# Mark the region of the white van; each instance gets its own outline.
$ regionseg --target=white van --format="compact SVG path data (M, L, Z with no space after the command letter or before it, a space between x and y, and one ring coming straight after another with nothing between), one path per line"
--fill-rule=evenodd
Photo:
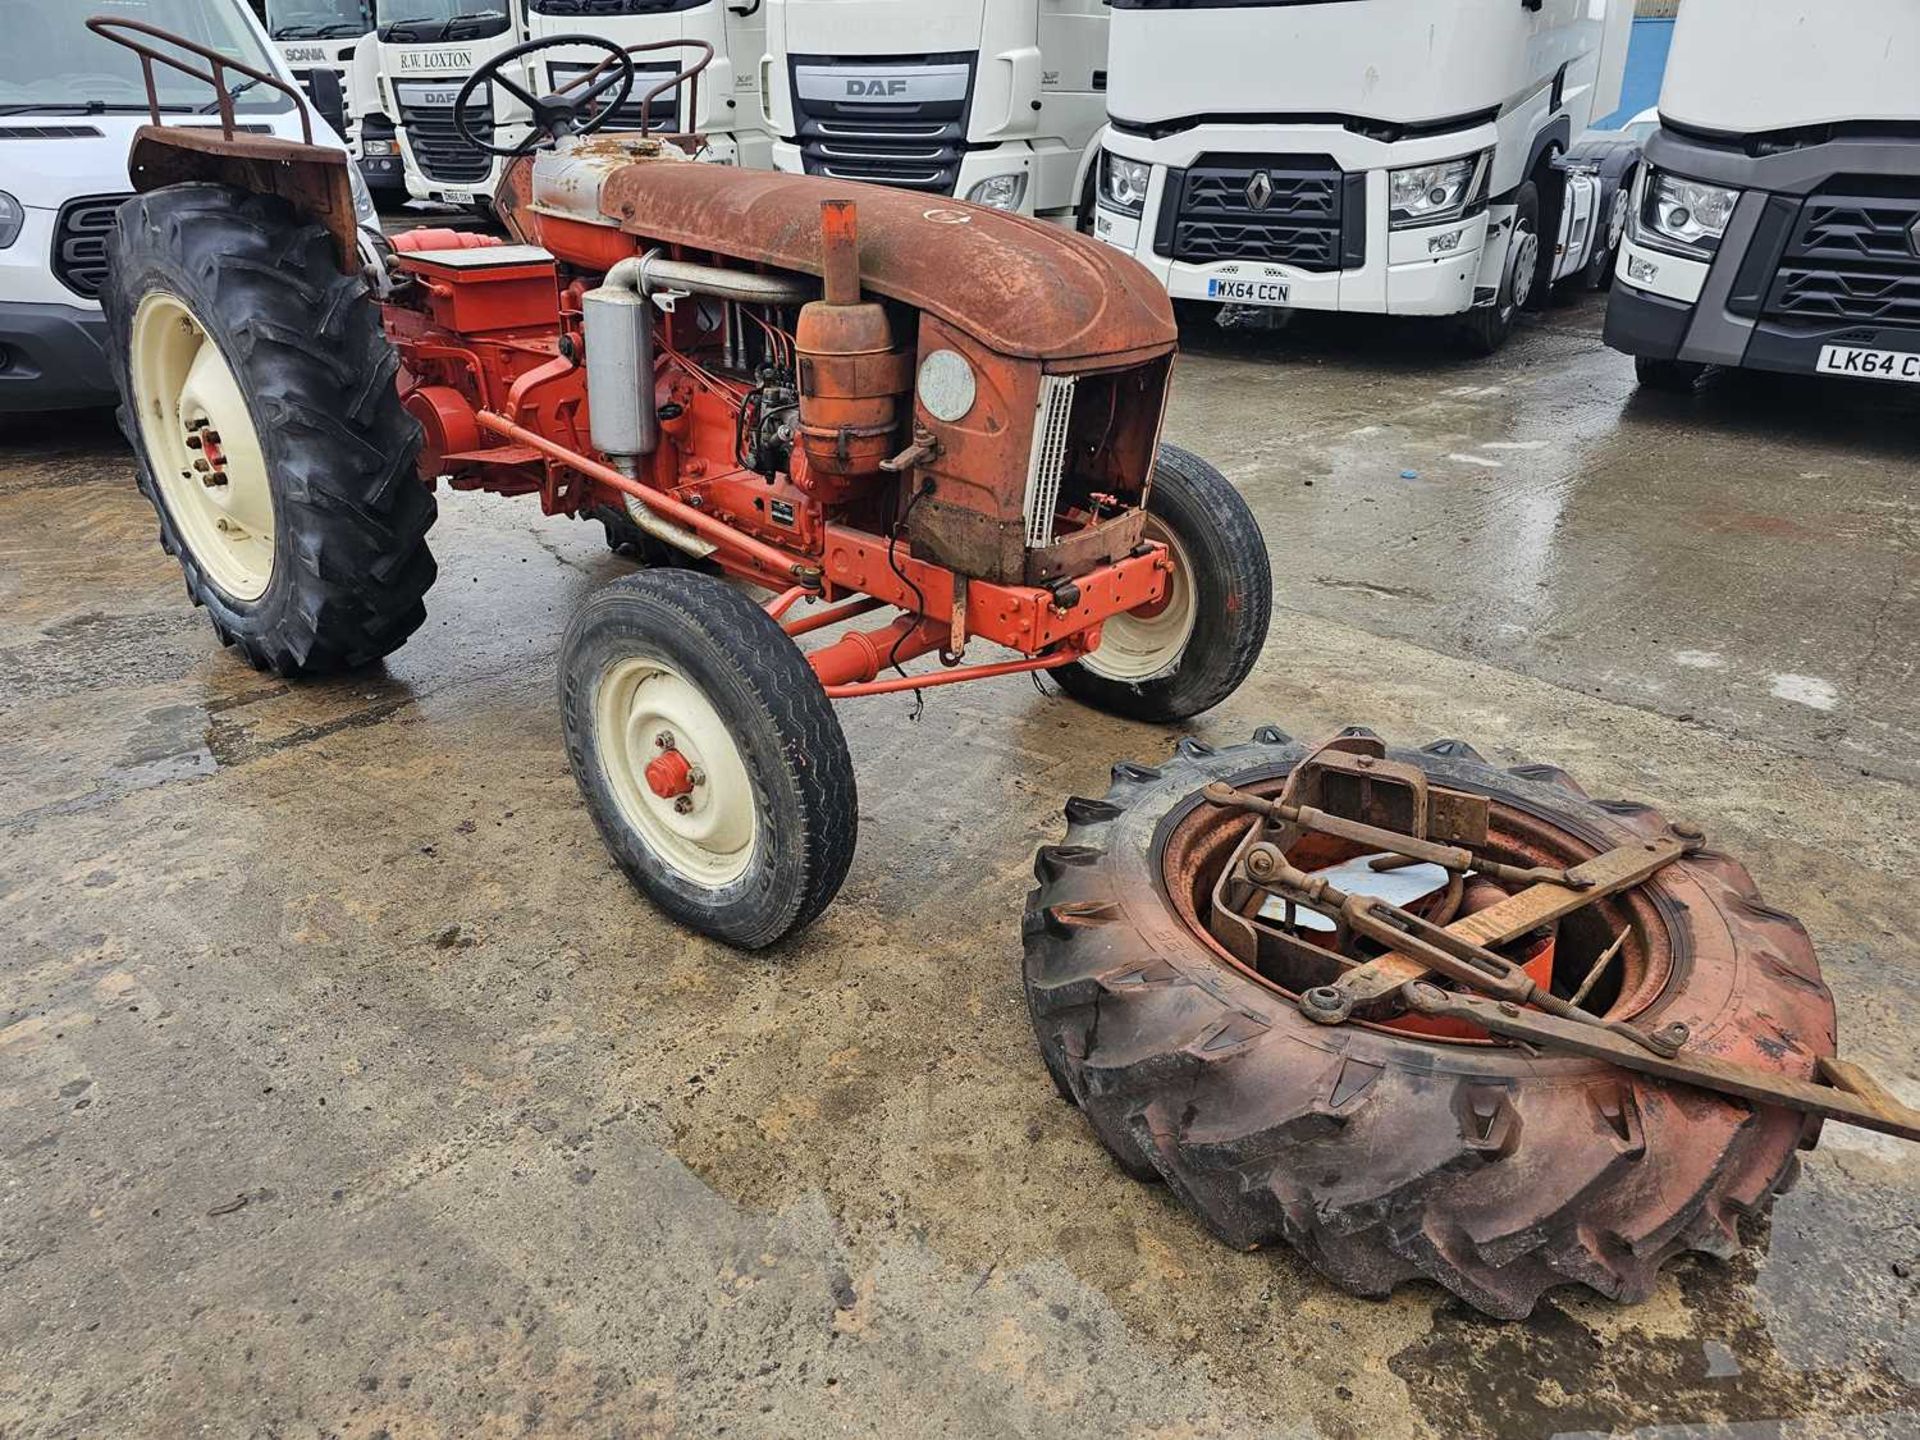
M5 0L8 45L0 49L0 413L102 406L116 403L117 392L103 348L106 330L97 298L105 277L106 240L121 204L132 192L127 163L133 136L151 117L139 60L132 52L89 31L84 22L95 13L156 25L293 83L287 68L249 7L237 0ZM292 99L233 75L237 121L250 130L301 140L301 117ZM218 126L216 96L207 84L157 64L154 73L164 124ZM378 222L357 171L351 169L363 225ZM316 143L344 148L336 135L315 115Z

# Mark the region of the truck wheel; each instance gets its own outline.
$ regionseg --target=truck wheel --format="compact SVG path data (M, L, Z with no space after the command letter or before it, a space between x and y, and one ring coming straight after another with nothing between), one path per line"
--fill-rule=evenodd
M1203 908L1245 821L1205 803L1198 792L1219 778L1272 796L1306 750L1270 728L1247 744L1218 750L1187 740L1163 766L1119 765L1104 799L1068 801L1065 842L1040 850L1024 925L1026 998L1048 1070L1129 1175L1159 1180L1216 1235L1239 1250L1284 1242L1339 1287L1381 1297L1404 1281L1425 1277L1496 1317L1523 1318L1549 1289L1576 1283L1629 1302L1649 1295L1662 1264L1690 1250L1725 1256L1738 1247L1736 1220L1761 1214L1796 1175L1806 1118L1573 1057L1415 1031L1418 1020L1325 1027L1308 1021L1282 985L1243 967L1207 936ZM1607 1013L1650 1025L1685 1019L1701 1053L1806 1079L1834 1048L1834 1009L1805 929L1762 901L1744 867L1705 850L1666 868L1649 884L1566 918L1557 929L1553 984L1564 997L1623 929L1629 937L1595 996ZM1666 833L1665 820L1645 806L1594 801L1552 766L1498 770L1457 740L1391 757L1418 765L1437 783L1491 797L1495 853L1555 865Z
M1692 394L1704 376L1707 366L1698 363L1659 359L1643 356L1635 356L1635 367L1637 382L1643 388L1668 394Z
M1502 348L1514 330L1519 313L1533 300L1541 272L1540 204L1537 186L1530 180L1522 183L1515 194L1514 229L1499 290L1492 305L1471 309L1461 323L1461 333L1467 349L1475 355L1490 356Z
M398 361L361 279L341 274L328 231L300 221L283 201L210 185L182 185L129 200L108 247L112 275L102 299L112 339L108 350L123 400L119 418L137 457L139 487L158 513L162 548L179 559L193 602L206 608L219 638L258 668L289 676L330 672L367 664L397 649L425 619L423 599L437 572L425 539L438 507L415 473L422 431L402 407L395 382Z
M559 668L560 698L571 768L606 845L636 885L674 920L733 945L754 950L771 944L814 920L838 894L853 856L858 817L856 783L844 736L824 690L791 638L759 606L719 578L694 573L649 571L627 577L592 595L567 631Z
M1273 584L1264 537L1244 499L1215 467L1177 446L1161 445L1148 498L1147 538L1169 544L1175 564L1167 597L1158 604L1107 620L1099 649L1085 659L1052 672L1068 695L1099 710L1155 724L1184 720L1216 706L1237 690L1255 664L1269 630Z
M1631 197L1636 178L1636 167L1630 167L1621 178L1610 209L1604 246L1591 262L1587 278L1594 289L1606 292L1612 288L1620 249L1625 234L1631 203Z

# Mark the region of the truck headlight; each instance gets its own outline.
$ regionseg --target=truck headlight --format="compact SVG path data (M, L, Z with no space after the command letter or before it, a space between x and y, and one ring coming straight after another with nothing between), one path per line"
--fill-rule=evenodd
M1023 172L993 176L979 182L970 188L965 198L970 202L1005 211L1017 211L1022 203L1027 187L1027 175Z
M0 249L10 248L21 234L26 218L25 208L13 195L0 190Z
M1101 203L1112 209L1137 218L1143 215L1152 168L1149 163L1127 159L1103 150L1100 159L1099 195Z
M398 144L392 140L367 139L363 143L363 154L365 158L390 158L398 155Z
M1396 230L1443 223L1462 218L1472 207L1484 202L1489 171L1487 152L1455 160L1389 171L1390 228Z
M1648 169L1639 215L1643 233L1671 248L1696 256L1713 256L1722 240L1741 194L1741 190L1686 179L1663 171Z

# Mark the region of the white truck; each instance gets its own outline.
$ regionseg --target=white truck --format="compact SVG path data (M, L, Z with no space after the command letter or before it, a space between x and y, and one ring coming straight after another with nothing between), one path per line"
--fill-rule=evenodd
M766 24L756 0L381 0L379 37L383 86L400 129L407 191L415 198L481 208L490 200L505 160L470 144L459 133L454 107L467 78L480 67L522 44L577 33L626 47L677 39L713 45L714 61L699 79L699 113L689 113L687 86L661 95L653 105L650 128L705 133L710 141L704 160L765 166L770 146L757 90ZM469 101L468 131L498 148L510 149L530 134L529 107L502 87L489 87ZM546 95L605 61L605 49L578 51L549 51L515 67L509 77L530 95ZM611 129L637 129L646 93L697 57L698 50L653 51L636 57L637 82Z
M292 84L296 83L257 18L238 0L146 0L136 14L74 0L6 0L4 13L14 64L0 64L0 270L0 413L35 412L114 405L119 397L106 352L106 324L98 299L107 277L107 246L121 203L133 196L128 157L135 133L151 119L140 62L131 52L85 28L91 14L149 22ZM228 74L238 124L288 140L303 139L302 110L284 93ZM212 86L156 64L153 78L162 121L169 126L219 127ZM359 221L365 227L378 226L373 202L353 171ZM341 142L322 119L313 126L316 143L333 147Z
M1111 0L1109 127L1101 136L1095 233L1145 263L1175 298L1239 307L1457 317L1474 349L1488 353L1504 342L1520 309L1543 303L1554 282L1580 273L1603 217L1593 177L1553 164L1577 135L1618 106L1632 21L1633 0Z
M1851 0L1842 7L1814 0L1687 0L1677 19L1659 108L1662 127L1646 143L1606 322L1606 343L1634 356L1642 385L1690 391L1710 365L1920 384L1920 5L1911 0Z
M761 80L776 169L905 187L1070 223L1083 221L1091 210L1091 142L1106 119L1107 0L767 0L768 53Z
M395 127L384 109L378 84L377 7L374 0L265 0L264 17L271 37L304 91L346 141L370 189L377 194L404 192L404 175ZM316 91L316 75L330 71L337 79L339 105L332 105L333 85Z

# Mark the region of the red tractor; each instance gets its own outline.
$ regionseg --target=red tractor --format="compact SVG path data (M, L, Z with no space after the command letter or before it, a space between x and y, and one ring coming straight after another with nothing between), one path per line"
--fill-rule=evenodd
M694 163L697 136L597 135L632 93L633 55L590 37L562 37L502 55L467 83L516 90L507 65L546 46L605 50L606 62L561 95L531 96L537 134L510 165L496 204L514 243L431 230L386 240L356 228L342 153L238 131L148 126L137 139L105 297L128 430L163 539L222 639L263 670L301 676L368 664L395 650L424 620L437 487L536 497L545 513L595 519L648 568L593 595L569 628L558 670L568 749L576 778L607 844L641 889L681 922L740 946L765 946L817 917L841 886L855 846L856 778L831 702L1040 670L1085 704L1147 721L1175 722L1217 705L1243 682L1266 639L1272 595L1265 543L1242 497L1206 462L1159 441L1177 338L1165 293L1132 261L1060 228L932 196ZM95 30L216 87L281 82L135 22L98 19ZM882 610L893 617L803 651L801 638ZM701 55L667 85L697 81Z

